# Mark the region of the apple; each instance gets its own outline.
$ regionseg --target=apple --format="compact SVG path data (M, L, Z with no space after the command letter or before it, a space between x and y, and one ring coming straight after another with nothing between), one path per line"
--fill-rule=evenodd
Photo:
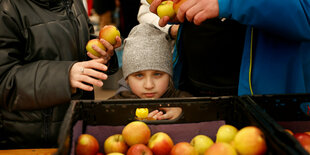
M309 135L306 133L295 133L294 136L300 143L307 152L310 153L310 135Z
M265 138L263 132L258 128L254 126L247 126L243 128L236 134L236 135L233 141L233 144L238 153L243 154L250 154L252 155L263 154L266 152L267 148Z
M147 144L150 138L151 134L150 128L149 128L147 124L141 121L133 121L125 126L122 131L122 134L126 143L130 146L131 146L135 144Z
M149 3L147 4L150 4L154 1L152 0L145 0Z
M116 43L116 36L119 36L120 38L120 31L113 25L105 25L104 27L100 29L99 34L99 38L102 39L106 40L107 41L112 45L115 45Z
M168 0L170 1L165 1L161 2L161 3L157 8L157 15L161 18L165 16L167 16L171 19L175 17L175 15L176 15L174 10L173 7L173 1Z
M167 155L169 154L171 150L174 145L173 141L169 135L163 132L158 132L154 134L153 134L151 138L149 139L148 146L152 151L155 155Z
M104 145L104 150L106 154L114 152L125 153L126 153L126 152L128 148L128 147L125 141L124 140L123 136L120 134L115 134L110 136L105 140Z
M180 142L175 145L173 147L170 153L170 155L198 155L198 153L195 149L190 143L186 142Z
M150 148L148 147L144 144L136 144L132 146L128 149L128 150L126 155L153 155L153 154Z
M211 147L209 147L204 154L205 155L237 155L237 153L234 147L229 144L225 142L218 142L214 143Z
M148 108L137 108L135 113L137 118L144 119L146 119L147 118L149 113Z
M216 137L216 142L223 142L230 143L234 138L238 131L239 130L235 127L231 125L226 124L221 126L220 127L217 132Z
M94 45L95 45L102 49L102 50L106 50L106 49L102 43L101 43L99 39L91 39L93 40L89 40L86 46L86 50L96 56L99 57L102 55L96 51L91 47Z
M186 1L187 0L181 0L176 3L174 3L173 8L176 14L177 12L178 14L179 7L182 6L180 5Z
M205 135L196 135L191 141L190 143L195 149L198 153L199 155L203 155L204 153L210 146L214 144L213 140L209 137Z
M112 152L114 153L109 153L106 155L125 155L125 154L117 152Z
M310 132L308 130L307 132L303 132L305 133L309 135L310 135Z
M96 155L99 151L99 144L96 138L93 136L89 134L81 134L78 138L76 146L76 155Z

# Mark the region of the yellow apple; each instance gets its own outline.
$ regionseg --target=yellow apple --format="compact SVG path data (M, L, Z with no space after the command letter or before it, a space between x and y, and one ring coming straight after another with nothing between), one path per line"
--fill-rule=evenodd
M227 143L223 142L218 142L214 143L211 147L209 147L204 154L205 155L237 155L237 153L234 147Z
M152 151L155 155L169 155L169 154L171 150L174 145L173 141L169 135L163 132L158 132L154 134L153 134L148 143L148 146Z
M119 152L120 153L126 153L126 152L128 148L128 147L125 141L124 140L123 136L120 134L116 134L112 135L105 140L104 145L104 149L105 153Z
M205 135L196 135L191 141L190 143L195 149L198 153L199 155L203 155L204 153L210 146L214 144L213 140L209 137Z
M150 5L153 1L154 0L146 0Z
M180 0L179 2L175 3L174 2L173 8L176 14L177 12L178 14L178 10L182 3L183 3L187 0Z
M148 108L137 108L135 113L137 118L139 118L143 119L147 118L149 113Z
M227 125L222 125L218 130L216 136L216 142L223 142L230 143L234 138L238 131L239 130L235 127L231 125L225 124Z
M173 147L170 153L170 155L198 155L198 153L195 149L190 143L186 142L180 142L175 145Z
M151 133L150 129L147 124L141 121L133 121L125 126L122 131L122 134L125 141L129 146L131 146L135 144L147 144L150 138L151 134Z
M102 50L106 50L106 49L102 43L101 43L99 39L91 39L93 40L89 40L86 46L86 50L96 56L99 57L101 56L98 52L93 49L92 46L95 45L102 49Z
M235 148L239 154L249 154L254 155L263 154L266 152L267 148L265 138L263 132L258 128L254 126L249 126L242 128L236 135L233 141L233 144Z
M163 1L157 8L157 15L161 18L165 16L167 16L171 19L175 17L175 15L176 15L174 10L173 7L173 1Z
M120 38L120 31L113 25L105 25L104 27L100 29L99 34L99 38L102 39L106 40L107 41L112 45L115 45L116 43L116 36L119 36Z

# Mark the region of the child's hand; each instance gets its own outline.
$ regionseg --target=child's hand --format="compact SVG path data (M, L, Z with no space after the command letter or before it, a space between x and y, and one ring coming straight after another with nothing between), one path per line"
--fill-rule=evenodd
M157 118L159 120L172 120L178 117L179 117L180 113L181 115L182 109L180 108L161 108L160 110L166 111L164 112L166 113L162 115L158 115Z
M156 120L158 119L158 117L163 115L163 112L158 110L155 110L151 112L148 114L148 117L153 118Z

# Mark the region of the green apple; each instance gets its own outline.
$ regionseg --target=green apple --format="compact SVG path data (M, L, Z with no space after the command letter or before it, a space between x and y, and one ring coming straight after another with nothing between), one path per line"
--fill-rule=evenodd
M195 149L198 153L199 155L203 155L204 153L210 146L214 144L213 140L209 137L205 135L196 135L191 141L190 143Z
M93 40L89 40L86 46L86 50L96 56L99 57L101 56L101 54L97 52L97 51L92 48L93 45L95 45L102 49L102 50L106 50L106 49L102 43L101 43L99 39L91 39Z
M234 138L238 131L239 130L235 127L231 125L227 124L226 125L222 125L218 130L216 136L216 142L223 142L230 143Z
M161 18L165 16L167 16L171 19L175 17L176 14L173 8L173 1L163 1L157 8L157 15Z

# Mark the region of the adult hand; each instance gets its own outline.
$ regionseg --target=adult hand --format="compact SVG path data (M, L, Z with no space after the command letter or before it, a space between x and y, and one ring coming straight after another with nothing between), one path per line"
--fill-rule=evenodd
M218 0L187 0L182 4L181 4L178 10L176 17L180 22L184 22L185 17L189 22L193 22L197 25L199 25L204 21L208 19L214 18L219 16L219 7ZM181 0L173 0L175 4Z
M102 56L98 57L94 55L89 52L87 52L87 54L90 58L95 59L101 58L104 59L103 63L105 64L109 63L108 62L114 54L114 49L115 49L121 46L121 42L122 42L120 37L118 36L116 36L116 44L114 46L110 44L110 43L103 39L100 39L100 42L105 46L106 50L107 51L103 50L102 49L95 45L92 46L93 49L99 53Z
M181 4L176 15L175 19L171 20L167 15L159 20L158 24L163 27L164 26L169 22L176 22L174 21L184 22L185 17L188 21L193 22L197 25L200 25L204 20L214 18L219 16L219 9L218 0L187 0L182 4ZM150 6L150 11L156 14L157 12L157 8L163 0L154 0ZM177 3L181 0L173 0L175 4L176 3Z
M105 71L107 70L107 66L102 63L106 60L99 58L97 59L90 60L88 61L78 62L73 65L70 71L69 77L70 83L72 90L73 94L75 92L77 88L87 91L92 91L93 89L93 85L100 87L104 84L101 80L106 80L108 76L100 71ZM89 85L86 84L91 84Z

